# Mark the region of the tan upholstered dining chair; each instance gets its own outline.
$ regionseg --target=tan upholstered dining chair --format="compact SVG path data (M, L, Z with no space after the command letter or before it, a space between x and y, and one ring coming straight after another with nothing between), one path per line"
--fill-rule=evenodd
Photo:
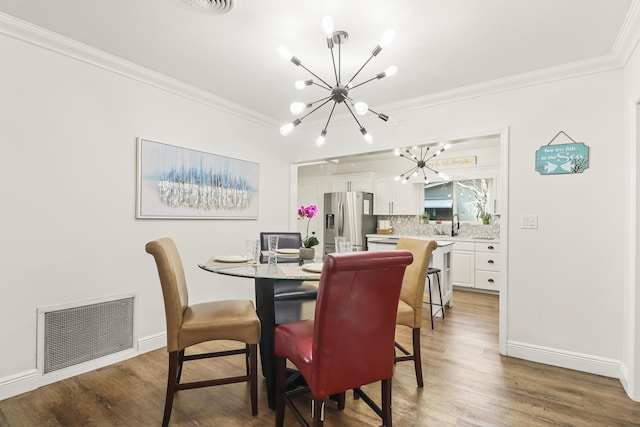
M396 342L395 346L405 355L395 357L395 362L413 360L418 387L423 387L423 381L420 346L420 333L422 321L422 311L424 290L427 277L428 267L432 253L437 247L437 243L431 240L400 238L396 246L396 250L407 250L413 254L413 262L406 269L403 280L396 322L399 325L406 326L412 329L413 354Z
M243 382L249 382L251 399L252 414L257 416L257 344L260 339L260 321L257 315L252 300L237 300L215 301L190 305L183 267L176 245L170 238L163 238L147 243L146 251L154 256L156 262L164 299L167 333L167 350L169 354L169 368L163 421L162 426L168 426L175 393L180 390ZM241 354L245 356L246 374L238 376L185 383L180 383L181 374L184 361ZM193 345L213 340L230 340L245 343L244 348L235 350L185 355L185 349Z

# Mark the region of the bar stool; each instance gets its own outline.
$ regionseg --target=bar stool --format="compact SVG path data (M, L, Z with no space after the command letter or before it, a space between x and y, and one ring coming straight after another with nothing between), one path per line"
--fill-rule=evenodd
M440 275L441 269L432 267L428 267L427 276L429 291L429 300L431 316L431 326L434 330L434 324L433 317L440 311L444 320L445 317L444 304L442 296L441 287ZM436 304L432 302L431 276L433 274L435 274L438 284L438 290L440 298L440 304ZM433 309L433 305L439 307L434 313Z

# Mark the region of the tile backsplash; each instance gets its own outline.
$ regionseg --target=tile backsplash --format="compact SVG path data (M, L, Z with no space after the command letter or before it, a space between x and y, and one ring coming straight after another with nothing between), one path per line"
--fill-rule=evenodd
M451 221L445 221L441 224L437 224L436 221L430 220L428 224L423 224L421 216L404 216L378 216L378 221L383 220L389 220L393 229L393 234L397 235L414 236L438 236L440 235L451 236ZM488 225L476 223L461 222L458 237L463 238L475 238L479 237L486 238L499 238L500 232L499 216L494 215Z

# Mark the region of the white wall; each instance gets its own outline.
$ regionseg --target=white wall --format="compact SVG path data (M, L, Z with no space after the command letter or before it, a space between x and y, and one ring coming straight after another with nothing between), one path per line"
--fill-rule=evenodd
M174 237L182 256L192 301L241 297L253 298L253 281L214 275L198 268L196 263L215 254L244 250L244 238L257 238L260 230L288 229L293 213L289 207L289 163L281 154L281 139L277 131L132 79L6 36L0 36L0 139L1 257L0 339L6 351L0 352L0 399L21 389L11 386L12 381L33 372L36 366L36 308L131 293L138 295L138 339L151 339L166 330L159 282L153 259L143 248L147 241L164 236ZM140 137L260 163L260 212L258 220L135 220L136 137Z

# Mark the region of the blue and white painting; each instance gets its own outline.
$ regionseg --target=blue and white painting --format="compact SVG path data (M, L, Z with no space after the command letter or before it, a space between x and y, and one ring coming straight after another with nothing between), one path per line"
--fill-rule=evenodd
M138 138L138 191L137 218L227 218L250 219L258 217L259 179L259 164L251 162L161 143Z

